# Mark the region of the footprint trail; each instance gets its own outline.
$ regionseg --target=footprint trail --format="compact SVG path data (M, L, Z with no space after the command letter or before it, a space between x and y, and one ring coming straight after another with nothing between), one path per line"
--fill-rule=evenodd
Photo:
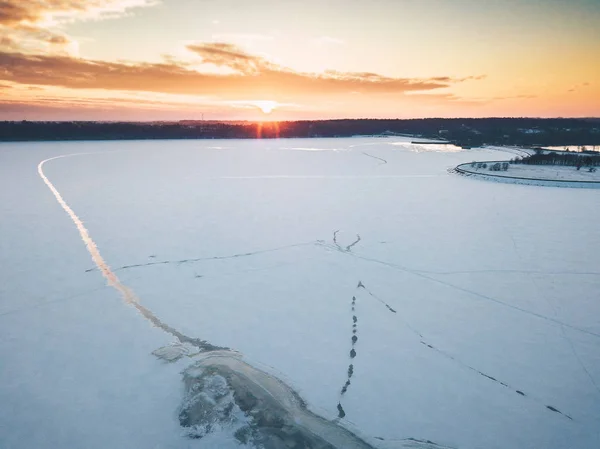
M354 373L354 365L352 362L357 355L356 351L355 346L358 340L358 330L357 323L358 319L356 315L356 297L353 295L351 304L352 318L353 323L352 324L351 349L349 354L350 360L351 360L347 370L347 377L345 382L340 391L340 398L337 405L338 414L338 418L344 418L346 414L341 404L341 399L347 392L351 384L351 379Z

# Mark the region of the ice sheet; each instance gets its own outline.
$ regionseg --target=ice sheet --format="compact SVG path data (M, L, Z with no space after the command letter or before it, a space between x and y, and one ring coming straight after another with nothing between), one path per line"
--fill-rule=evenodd
M600 443L600 302L599 212L597 191L497 184L456 176L447 171L461 162L502 158L498 151L412 147L405 139L355 138L351 139L291 139L256 141L179 141L6 144L0 145L0 404L0 443L0 447L20 448L39 447L239 447L227 429L197 440L188 439L176 416L184 394L180 373L195 361L186 356L171 364L156 359L151 353L175 340L124 304L95 267L75 227L36 172L39 161L62 154L91 153L47 162L44 172L85 225L106 262L147 309L180 333L238 350L247 359L296 390L314 413L334 421L342 405L345 415L340 424L383 448L424 444L409 438L457 448L563 447L596 448ZM349 388L341 395L350 363L354 366Z

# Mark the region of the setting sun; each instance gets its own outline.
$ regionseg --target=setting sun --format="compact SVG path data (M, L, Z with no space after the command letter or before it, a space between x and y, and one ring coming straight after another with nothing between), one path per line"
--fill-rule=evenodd
M278 103L274 101L256 101L255 104L264 114L269 114L277 107Z

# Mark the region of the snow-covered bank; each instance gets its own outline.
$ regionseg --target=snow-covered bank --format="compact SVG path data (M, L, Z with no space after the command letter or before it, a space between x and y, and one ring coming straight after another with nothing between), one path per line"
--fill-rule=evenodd
M287 385L281 381L229 354L216 353L203 359L185 371L185 380L187 397L179 416L183 425L200 437L210 432L211 427L218 425L229 425L238 429L234 432L239 442L259 447L278 448L293 448L300 447L320 449L352 448L361 449L372 449L374 447L334 422L323 418L309 411L301 397ZM237 420L232 416L237 408L246 415ZM227 389L232 390L230 396Z
M595 189L600 188L600 171L590 171L585 167L579 170L575 167L567 166L543 165L517 164L510 164L507 171L490 171L489 167L496 163L501 163L504 161L486 161L487 168L478 168L478 165L474 166L470 163L457 165L456 171L461 174L487 180L496 182L543 186L581 188L591 188Z

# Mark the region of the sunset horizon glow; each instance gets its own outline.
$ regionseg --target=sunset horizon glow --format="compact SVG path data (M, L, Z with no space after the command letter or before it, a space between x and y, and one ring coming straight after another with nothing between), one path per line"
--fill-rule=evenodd
M466 0L451 2L441 0L303 1L258 0L250 5L239 0L4 0L0 4L0 120L87 120L110 121L225 120L276 121L357 118L499 117L600 117L600 3L596 0Z

